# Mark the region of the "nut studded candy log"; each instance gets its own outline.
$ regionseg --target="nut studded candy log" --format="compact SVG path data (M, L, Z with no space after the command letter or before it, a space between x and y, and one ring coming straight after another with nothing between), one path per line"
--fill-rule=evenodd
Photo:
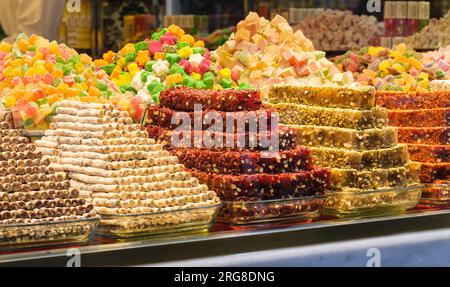
M188 147L205 148L215 150L247 150L254 151L259 150L266 151L270 151L277 147L280 150L285 150L294 149L297 145L297 139L295 129L285 126L280 126L278 131L271 131L255 133L227 133L211 131L175 131L152 125L146 127L149 137L164 145L168 149L172 148L173 139L177 139L179 143L177 147ZM278 146L273 146L270 142L277 134L278 132ZM269 144L262 144L269 140Z
M272 175L266 174L244 175L225 175L208 173L192 170L190 170L193 176L199 179L201 183L207 184L212 190L216 191L217 195L223 200L228 201L253 200L265 200L295 197L301 197L324 194L330 183L331 175L329 169L314 169L316 170L296 173L289 173Z
M446 108L450 108L450 91L443 91L420 93L387 92L382 91L376 91L376 105L384 107L392 110L401 109L408 110L423 109Z
M437 180L450 180L450 163L422 163L421 166L420 176L420 180L425 183L431 183Z
M394 126L403 127L441 127L450 125L450 108L440 108L438 109L409 110L393 110L389 111L389 121L390 125Z
M375 108L371 110L358 110L320 107L288 103L270 104L268 103L263 105L267 108L276 110L279 114L280 122L284 124L301 125L327 126L360 130L386 127L388 123L388 114L387 110L380 108Z
M291 103L305 105L312 105L339 108L354 108L362 110L369 110L374 107L375 101L374 89L371 87L351 88L333 87L319 87L297 86L279 85L271 88L269 95L270 102L275 104L282 103Z
M296 130L298 144L308 146L318 146L362 150L367 150L393 147L398 144L397 129L393 127L388 127L380 129L355 130L350 129L320 126L312 126L308 125L304 126L293 125L292 128Z
M411 159L411 160L419 162L440 163L449 162L450 158L450 145L432 145L412 144L408 144L408 149Z
M443 145L450 144L450 128L444 127L415 128L405 127L398 128L399 133L398 138L399 136L399 142L405 143L418 144Z
M388 149L370 150L359 152L350 150L330 148L321 147L315 148L316 147L311 148L315 161L318 165L331 167L334 168L350 168L359 169L382 168L388 168L401 166L409 162L409 156L406 145L400 145Z
M182 87L174 87L162 92L159 98L161 107L169 108L174 110L190 112L194 110L194 105L201 105L203 110L215 110L229 112L256 110L260 109L262 104L259 92L247 90L222 90L218 91L212 90L201 90Z
M238 152L226 151L216 151L193 149L175 149L174 153L187 168L205 172L219 173L224 174L245 174L266 173L270 174L285 173L293 173L305 170L312 170L313 164L310 149L299 147L293 150L283 151L276 156L270 157L263 157L260 152L250 152L242 151Z
M220 125L223 127L222 131L225 132L232 127L235 132L238 128L243 128L247 131L250 125L258 128L262 125L266 125L265 129L270 130L272 121L274 121L277 115L274 111L269 109L265 110L247 111L229 113L213 110L205 110L201 113L189 112L180 112L167 108L156 106L148 107L148 125L154 125L169 129L177 129L181 123L181 119L190 119L191 128L202 130L206 129L214 125L216 120L218 119L222 121L223 125ZM230 127L227 123L227 117L233 121L234 126ZM176 123L172 123L173 119L180 119L180 122ZM197 119L199 119L197 125L195 125Z

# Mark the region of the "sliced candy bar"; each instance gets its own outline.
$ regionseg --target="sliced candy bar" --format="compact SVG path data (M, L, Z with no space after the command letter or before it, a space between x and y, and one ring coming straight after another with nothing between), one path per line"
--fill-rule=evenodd
M420 144L439 145L443 145L450 144L450 128L444 127L428 127L422 128L416 127L418 128L410 127L399 127L398 132L399 142L403 143L412 144Z
M450 122L450 108L438 108L434 109L407 110L389 110L389 124L393 126L404 127L440 127L449 126Z
M388 117L387 110L380 108L375 108L372 110L364 110L364 111L348 109L329 108L294 104L290 103L282 103L278 104L265 104L265 107L275 109L279 114L281 124L304 125L327 126L362 130L366 129L387 127Z
M422 162L435 163L442 163L449 162L450 150L450 145L434 145L412 144L408 144L408 148L410 156L412 161Z
M354 149L358 150L375 149L388 148L397 145L397 129L392 127L387 127L380 129L369 129L361 131L351 129L317 126L305 126L293 125L292 128L296 130L298 145L332 147L339 148Z
M367 87L356 88L334 87L318 87L278 85L271 88L269 95L269 101L276 104L279 103L291 103L305 105L313 105L326 107L343 108L348 108L364 110L370 110L374 107L375 97L373 88Z
M376 98L375 102L377 106L381 106L390 109L421 109L444 108L450 108L450 91L440 91L436 92L416 93L392 92L376 91Z
M156 140L167 148L171 148L175 146L182 147L188 147L205 148L215 150L243 150L247 149L252 151L257 150L272 151L276 149L283 150L292 149L297 146L295 130L293 128L285 126L280 126L278 134L278 143L274 144L272 141L276 135L276 131L272 131L256 133L226 133L210 131L175 131L156 126L151 125L146 127L149 137ZM175 138L176 143L173 142Z
M406 145L399 145L395 147L386 149L370 150L360 152L342 149L319 147L317 148L313 147L311 148L313 156L317 165L335 168L350 168L357 169L388 168L403 166L405 164L409 162L409 157Z
M301 197L324 194L330 182L330 170L319 168L312 171L307 171L296 173L289 173L273 175L266 174L244 175L222 175L190 170L193 176L198 178L200 182L208 185L211 189L215 191L221 199L227 201L266 200L284 198Z
M194 169L199 171L224 174L248 174L265 173L269 174L286 173L293 173L308 170L312 170L313 164L310 149L299 147L293 150L283 151L272 155L268 154L264 156L261 152L237 151L215 151L195 149L174 149L173 153L180 159L180 162L190 169Z
M182 111L190 112L194 111L194 105L201 105L203 110L215 110L229 112L252 110L257 110L261 108L262 102L258 91L250 90L201 90L184 87L176 87L165 90L161 93L159 98L161 107Z

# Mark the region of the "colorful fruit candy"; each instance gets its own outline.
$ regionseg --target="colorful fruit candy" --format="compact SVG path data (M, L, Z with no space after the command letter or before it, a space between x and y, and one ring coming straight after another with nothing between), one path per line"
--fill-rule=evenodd
M362 84L367 85L371 85L380 90L413 91L425 91L430 89L429 85L430 81L445 77L443 72L437 65L425 65L422 61L423 55L411 49L407 48L405 44L400 44L393 50L382 47L369 47L363 48L357 51L348 51L345 55L335 58L334 61L340 70L352 72L356 80Z
M17 125L22 124L25 129L47 129L51 118L54 113L59 101L66 99L73 99L88 102L111 102L125 109L132 110L131 106L132 96L121 94L119 88L108 78L108 73L113 73L116 69L117 65L111 65L105 60L99 61L105 64L102 69L96 70L91 58L84 54L80 54L64 45L49 41L41 37L33 35L28 37L22 33L14 44L0 43L0 91L2 107L13 112ZM104 59L112 59L113 55L108 53Z
M247 84L239 85L228 74L216 73L216 69L210 58L210 53L202 41L196 41L194 37L185 33L181 28L175 25L171 26L151 35L150 39L134 44L128 44L117 53L111 52L106 53L101 60L95 62L97 68L105 71L122 91L130 91L136 94L145 102L158 102L160 92L172 86L187 86L199 89L221 89L232 88L247 89L252 87Z
M278 15L270 21L252 12L242 21L238 23L236 31L225 44L218 48L214 53L218 63L219 69L228 69L226 73L227 77L222 79L221 84L229 85L230 80L239 79L239 84L247 82L262 90L264 97L272 85L279 83L298 83L306 81L310 84L324 84L334 82L345 84L353 81L350 73L344 75L329 61L325 57L325 53L315 50L311 41L305 37L300 30L294 33L292 28L284 18ZM218 74L225 74L223 71Z

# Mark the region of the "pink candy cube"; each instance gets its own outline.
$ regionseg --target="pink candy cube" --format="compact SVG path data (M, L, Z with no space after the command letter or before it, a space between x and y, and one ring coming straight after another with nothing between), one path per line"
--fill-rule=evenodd
M186 72L186 73L190 74L190 73L194 72L194 68L190 62L186 59L182 59L179 63L180 66L184 67L184 68Z
M160 38L160 41L164 44L171 45L175 45L177 40L176 36L172 34L169 32L168 32Z
M54 84L53 83L54 79L55 80L52 75L53 74L48 73L43 76L45 77L42 77L42 81L48 85Z
M197 72L203 75L204 74L209 71L210 65L211 65L211 61L207 59L204 59L200 64L197 69Z
M162 43L158 41L151 41L149 45L149 50L151 54L155 54L157 52L161 52L162 48Z
M75 83L74 77L70 76L65 76L63 79L64 82L70 86L74 85Z

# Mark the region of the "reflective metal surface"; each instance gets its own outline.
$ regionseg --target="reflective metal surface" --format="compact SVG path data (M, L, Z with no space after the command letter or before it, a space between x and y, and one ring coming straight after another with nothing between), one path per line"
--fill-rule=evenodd
M338 227L344 230L351 227L363 227L370 224L377 223L394 223L398 221L407 220L414 220L420 226L420 222L428 218L429 219L435 216L445 217L444 222L450 222L450 210L428 210L416 210L403 214L385 217L365 219L341 220L328 220L294 225L280 226L256 226L252 228L237 230L233 230L228 227L217 225L212 228L211 232L198 233L194 234L184 234L165 236L148 237L133 239L125 241L116 240L107 238L97 237L92 242L87 245L79 246L62 246L28 250L12 253L0 253L0 264L17 263L35 260L42 260L60 257L66 258L67 250L71 248L77 248L83 256L91 254L96 256L113 252L125 252L148 248L160 248L174 246L193 244L205 244L212 242L230 239L243 239L239 242L243 243L248 239L254 236L271 239L274 236L279 236L295 232L303 232L305 234L319 230L325 232L330 229ZM118 258L116 264L120 264L120 258ZM423 228L427 228L427 224L423 224ZM277 242L272 242L275 247Z

